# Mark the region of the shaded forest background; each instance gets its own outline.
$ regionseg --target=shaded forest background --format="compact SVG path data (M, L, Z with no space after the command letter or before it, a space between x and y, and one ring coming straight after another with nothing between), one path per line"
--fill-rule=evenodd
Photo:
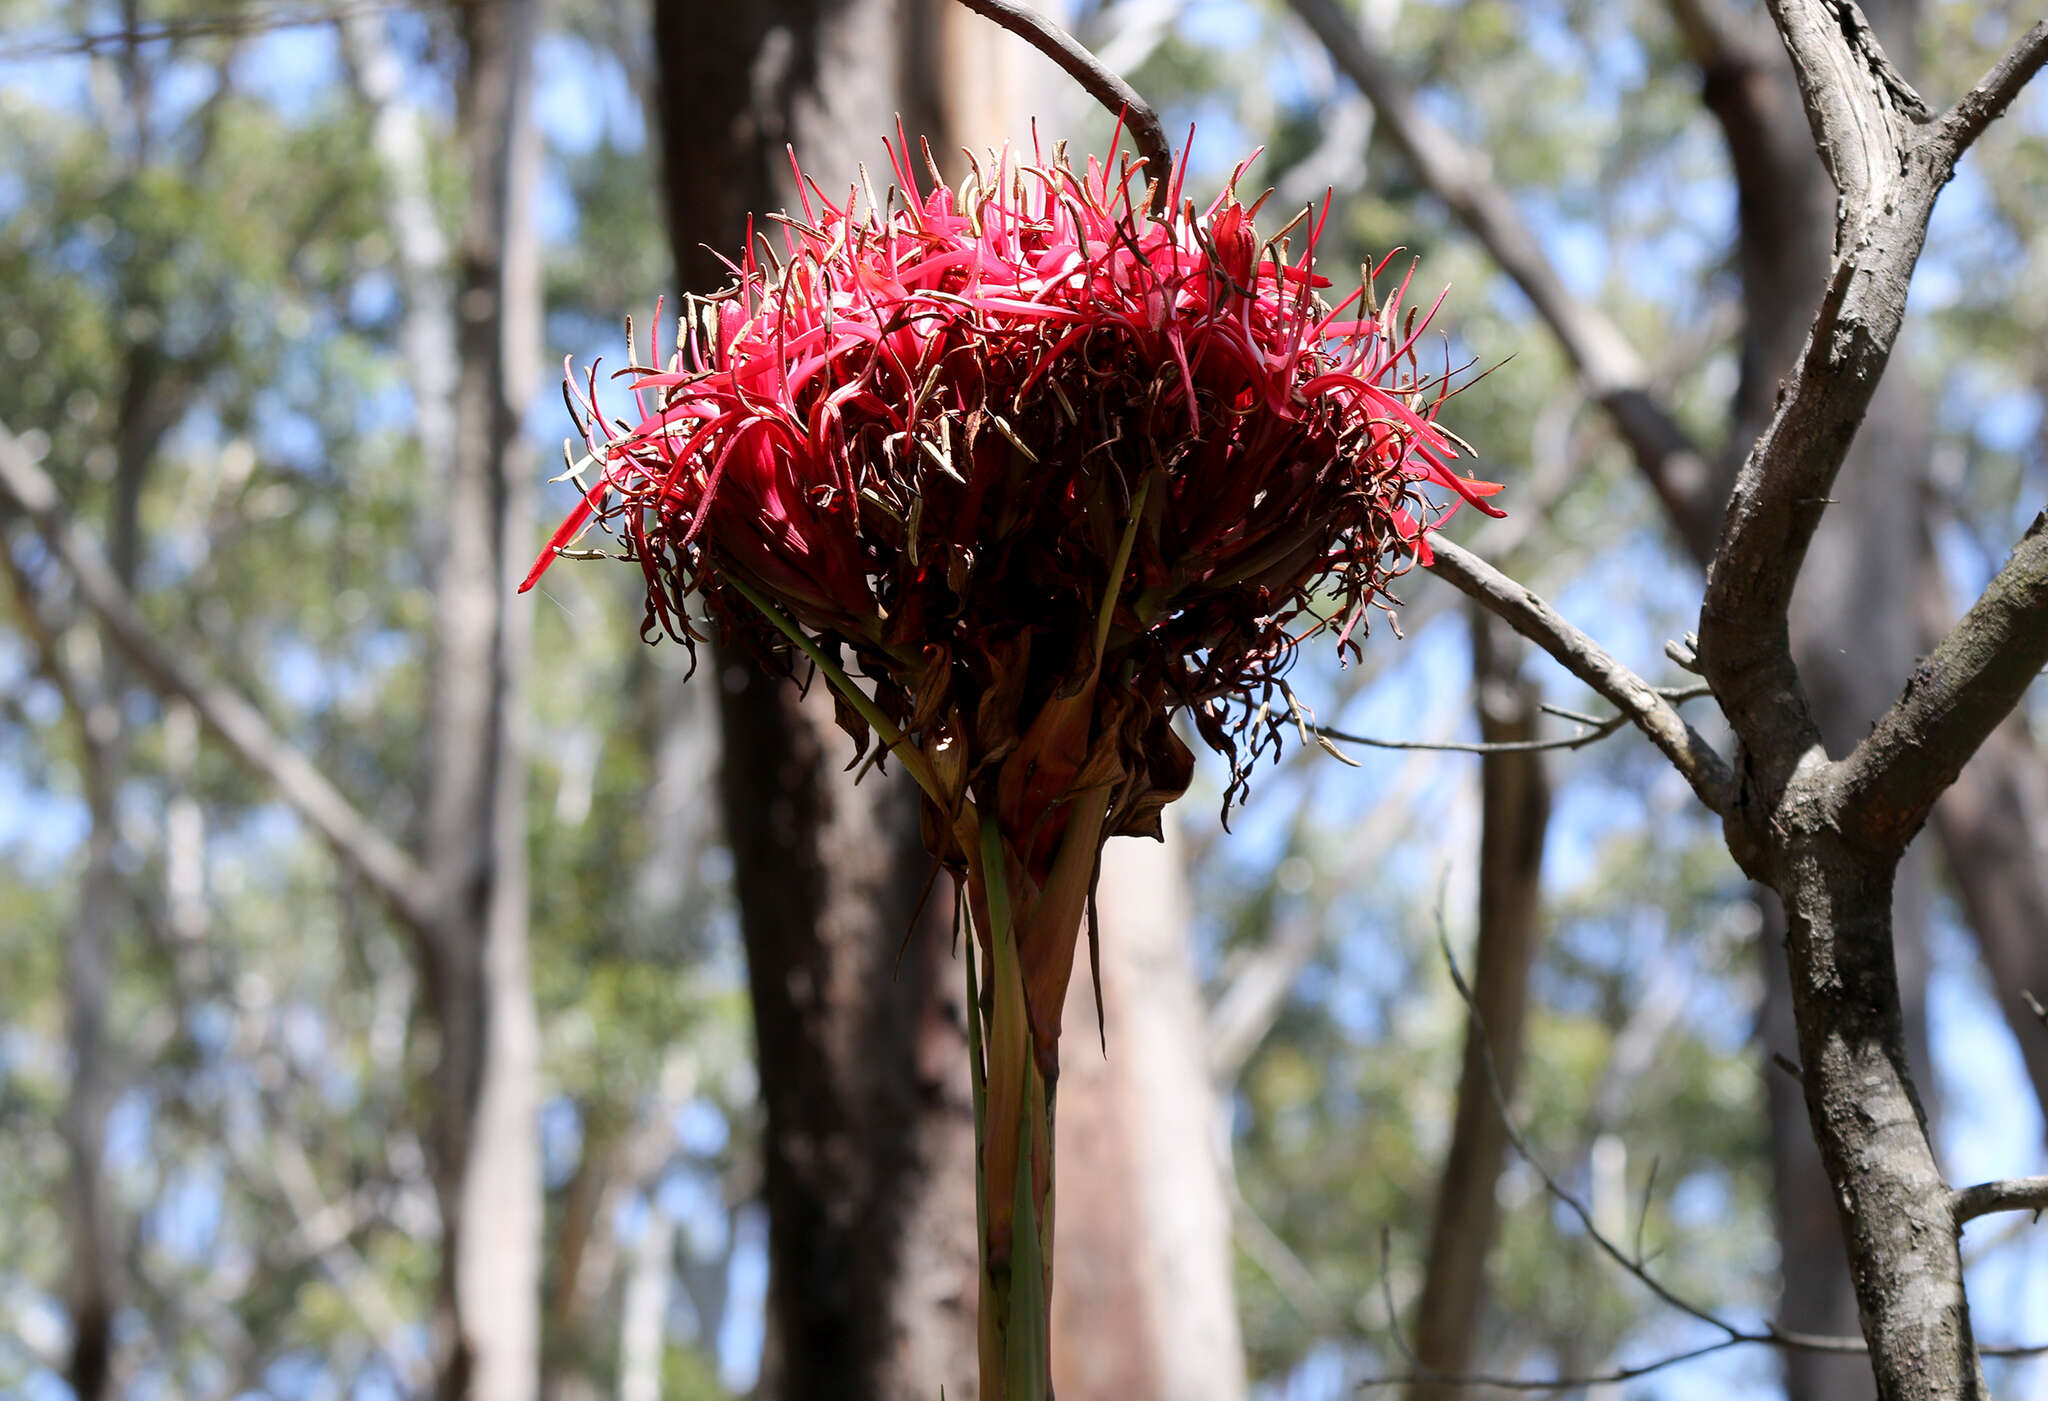
M750 214L785 201L784 140L827 183L847 178L899 115L944 151L1040 132L1099 150L1110 126L1032 55L939 0L705 6L571 0L462 6L5 3L0 22L0 462L12 484L46 482L78 525L74 553L8 500L0 665L0 1389L29 1396L585 1396L970 1395L973 1235L958 980L943 909L920 917L914 810L898 785L851 781L825 699L796 700L730 658L641 645L634 570L561 565L533 597L508 593L570 489L543 485L565 426L550 367L643 346L656 293L713 287ZM1458 950L1527 1144L1597 1225L1726 1318L1853 1334L1855 1307L1791 1075L1776 926L1677 777L1627 731L1576 748L1489 755L1345 743L1349 767L1308 745L1262 775L1225 836L1219 770L1204 768L1165 848L1131 844L1105 875L1105 1057L1077 1050L1062 1089L1061 1396L1329 1397L1405 1367L1402 1341L1442 1367L1534 1376L1597 1373L1714 1339L1591 1248L1585 1226L1506 1142L1438 937ZM1512 514L1453 529L1660 682L1684 682L1662 647L1692 627L1702 543L1813 305L1832 199L1762 12L1734 4L1113 0L1066 17L1194 139L1191 181L1206 189L1254 146L1282 209L1334 191L1333 266L1407 247L1448 300L1449 361L1501 367L1447 410ZM1831 741L1854 741L1961 599L1975 595L2048 487L2048 109L2031 94L1972 153L1938 211L1906 332L1802 595L1797 637ZM2022 993L2048 994L2048 766L2018 721L1965 774L1901 877L1899 930L1922 1080L1952 1181L2041 1172L2048 1033ZM1420 576L1360 666L1305 654L1294 687L1335 730L1427 746L1584 735L1603 704ZM1872 4L1889 49L1929 92L1960 92L2029 15L2000 3ZM2048 1259L2024 1218L1978 1222L1965 1240L1981 1337L2048 1343ZM1861 1362L1745 1349L1628 1384L1627 1395L1868 1396ZM1711 459L1674 478L1643 404L1661 404ZM1994 1360L1998 1395L2048 1396L2048 1366Z

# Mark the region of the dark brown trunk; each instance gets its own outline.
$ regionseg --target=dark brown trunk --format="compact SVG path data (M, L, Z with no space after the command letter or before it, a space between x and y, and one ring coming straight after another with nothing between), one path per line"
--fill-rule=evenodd
M791 685L727 663L723 681L725 750L721 785L741 900L765 1111L764 1193L770 1213L772 1396L890 1398L973 1391L971 1200L950 1203L969 1241L945 1285L946 1258L921 1260L922 1280L908 1275L908 1236L947 1226L917 1219L924 1194L972 1182L930 1139L964 1123L972 1140L958 1008L945 956L951 891L943 887L912 927L923 864L912 794L903 783L872 779L856 787L840 769L846 747L821 687L801 700ZM937 1286L933 1304L957 1322L957 1357L942 1338L934 1355L905 1344L926 1329L903 1295ZM932 1172L936 1160L958 1183Z
M764 1193L770 1217L770 1325L762 1394L798 1398L970 1397L975 1391L973 1147L958 969L948 956L951 892L943 880L913 931L912 916L928 870L918 836L914 794L900 774L871 774L856 788L843 767L851 752L821 686L806 699L734 652L706 658L719 695L725 747L720 790L749 964L764 1104ZM787 142L822 172L875 163L898 110L916 133L930 108L908 79L907 56L918 32L910 6L879 0L777 0L751 5L656 6L657 126L663 136L670 229L683 288L714 291L727 275L710 251L738 248L749 218L788 202Z
M1551 802L1545 765L1540 752L1488 754L1481 761L1482 803L1477 942L1471 983L1472 1009L1468 1019L1452 1137L1441 1174L1414 1333L1418 1370L1452 1374L1470 1371L1489 1255L1497 1226L1496 1186L1508 1140L1499 1104L1512 1101L1521 1066L1530 972L1540 944L1540 876ZM1537 686L1517 673L1524 648L1504 624L1476 610L1473 619L1473 653L1481 736L1488 743L1528 741L1536 737L1540 700ZM1420 1383L1407 1389L1408 1401L1450 1401L1463 1390L1454 1384Z

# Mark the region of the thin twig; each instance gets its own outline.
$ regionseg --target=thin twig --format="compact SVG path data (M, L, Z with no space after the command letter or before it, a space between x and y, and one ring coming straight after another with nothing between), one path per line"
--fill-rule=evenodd
M1627 713L1604 717L1584 716L1545 706L1545 710L1581 724L1585 731L1575 736L1513 741L1476 742L1392 740L1360 735L1326 726L1311 726L1312 731L1325 739L1390 750L1491 754L1502 754L1576 750L1590 745L1618 731L1631 721ZM1680 688L1659 688L1659 693L1674 704L1712 694L1704 684Z
M1839 1355L1867 1355L1867 1343L1861 1338L1818 1335L1782 1329L1772 1324L1760 1330L1740 1327L1680 1296L1649 1273L1639 1255L1633 1257L1597 1227L1590 1209L1554 1177L1522 1136L1501 1091L1497 1068L1481 1016L1451 947L1439 910L1438 937L1452 982L1470 1016L1495 1103L1511 1147L1536 1174L1549 1195L1572 1212L1593 1244L1668 1306L1722 1332L1723 1338L1645 1363L1620 1367L1604 1373L1552 1378L1522 1378L1496 1374L1433 1372L1413 1366L1415 1359L1397 1325L1386 1263L1387 1249L1383 1230L1382 1284L1395 1344L1412 1365L1408 1373L1361 1378L1359 1389L1425 1384L1483 1387L1526 1393L1550 1393L1624 1382L1737 1347L1764 1346L1782 1350ZM1982 1346L1978 1351L1985 1357L2024 1358L2048 1354L2048 1344ZM2048 1178L1984 1185L2001 1189L2027 1186L2042 1193L2044 1206L2048 1206ZM1986 1210L2021 1209L2015 1204Z
M1488 1388L1527 1393L1551 1393L1625 1382L1729 1349L1768 1340L1737 1336L1723 1339L1636 1366L1622 1367L1603 1373L1554 1378L1519 1378L1496 1374L1438 1372L1420 1368L1403 1374L1371 1376L1357 1382L1359 1390L1426 1384Z
M1616 715L1601 720L1594 726L1575 736L1528 740L1485 742L1445 741L1441 742L1393 740L1361 735L1325 726L1311 726L1314 733L1325 739L1387 750L1478 754L1483 755L1541 752L1579 749L1612 735L1628 723L1628 716Z
M1599 1229L1589 1208L1558 1181L1522 1136L1501 1088L1499 1075L1484 1021L1451 947L1439 910L1437 938L1454 987L1466 1007L1497 1110L1501 1117L1508 1141L1518 1156L1534 1170L1548 1193L1573 1213L1595 1244L1613 1261L1644 1284L1656 1297L1672 1308L1724 1332L1732 1339L1742 1336L1744 1331L1674 1293ZM1824 1351L1850 1350L1833 1345L1847 1340L1825 1339ZM1862 1350L1861 1340L1855 1340L1854 1350Z
M1170 147L1159 115L1128 81L1109 68L1062 27L1029 6L1010 0L960 0L961 4L1029 42L1075 80L1094 99L1127 125L1147 167L1147 179L1153 182L1152 210L1156 215L1165 211L1172 166Z
M1532 591L1470 552L1446 539L1432 538L1434 560L1428 567L1543 649L1628 716L1675 766L1707 808L1724 816L1733 800L1734 776L1726 760L1682 717L1665 695L1624 666Z

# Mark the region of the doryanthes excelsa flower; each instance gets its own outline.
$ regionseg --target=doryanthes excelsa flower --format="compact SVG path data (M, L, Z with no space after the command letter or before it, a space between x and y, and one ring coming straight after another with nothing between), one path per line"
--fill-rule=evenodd
M566 387L588 451L568 472L585 489L523 587L597 523L616 537L647 580L646 631L697 641L689 600L771 665L823 674L859 751L894 756L922 787L925 841L961 882L980 955L967 960L981 1267L981 1392L988 1401L1036 1401L1049 1393L1053 1109L1062 1007L1106 837L1159 833L1161 809L1188 787L1194 758L1172 724L1179 714L1233 765L1226 808L1259 755L1308 730L1284 677L1303 640L1326 630L1351 651L1396 574L1429 558L1428 532L1462 501L1479 505L1497 488L1454 471L1456 440L1436 423L1451 374L1424 372L1417 348L1432 315L1403 310L1407 281L1376 305L1370 268L1356 293L1330 305L1313 257L1329 202L1264 237L1234 194L1243 166L1204 209L1156 183L1136 190L1130 161L994 154L957 188L921 187L900 132L884 197L866 179L837 200L796 172L802 208L744 249L725 292L688 301L671 355L628 367L634 414L614 421L599 410L597 369Z
M1300 720L1283 677L1302 641L1325 630L1351 650L1396 573L1429 557L1427 534L1449 510L1497 490L1455 471L1456 440L1435 423L1450 376L1424 371L1417 349L1434 313L1403 311L1407 282L1375 304L1370 269L1358 290L1332 306L1313 258L1329 202L1265 237L1234 193L1245 166L1201 209L1174 187L1155 216L1127 161L990 155L958 189L921 184L901 142L887 148L894 182L880 199L867 180L835 199L797 172L802 206L748 243L725 292L688 300L672 355L630 367L631 425L600 412L595 369L568 387L589 454L571 470L585 490L524 586L597 522L615 535L648 582L647 630L694 642L690 597L740 641L785 666L805 655L836 677L841 719L864 753L875 728L926 787L926 835L935 855L960 872L977 864L972 833L990 816L1002 835L1036 1053L1049 1074L1086 891L1107 835L1158 832L1160 809L1188 786L1193 758L1171 724L1184 711L1205 742L1231 759L1233 796L1253 759Z

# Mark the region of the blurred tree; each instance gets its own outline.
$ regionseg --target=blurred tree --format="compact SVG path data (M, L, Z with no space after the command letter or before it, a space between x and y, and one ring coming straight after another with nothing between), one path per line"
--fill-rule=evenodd
M949 954L952 903L943 889L930 899L914 792L899 774L876 773L857 786L841 768L842 740L825 687L806 694L723 647L706 657L718 688L723 745L719 788L746 948L764 1105L764 1196L770 1219L770 1301L765 1390L785 1398L922 1396L943 1381L949 1394L972 1395L976 1264L971 1199L973 1132L965 1073L963 990ZM935 131L934 70L915 62L932 7L878 0L826 3L656 7L654 38L669 225L683 288L715 291L728 277L715 252L740 246L755 216L793 203L786 146L797 147L816 172L843 172L877 154L870 145L900 111L910 131Z
M419 388L430 430L425 447L446 451L442 551L425 867L419 868L366 824L338 791L234 693L209 687L142 633L128 597L137 577L142 479L160 442L192 404L160 397L174 381L148 339L136 338L120 403L110 570L85 591L116 640L161 691L193 707L320 826L405 921L418 944L437 1039L434 1075L441 1112L430 1140L443 1252L434 1368L442 1395L530 1396L537 1371L538 1128L535 1118L536 1043L527 968L523 730L519 718L525 630L501 602L529 528L521 506L529 461L513 447L537 359L539 278L527 209L535 181L530 113L531 7L478 5L462 12L457 114L473 178L457 261L460 327L429 327L427 338L456 357L452 386L432 363ZM96 1045L105 992L104 933L94 926L74 962L75 1042L87 1042L72 1138L86 1171L82 1199L95 1201L107 1093ZM97 1394L106 1383L109 1288L102 1283L106 1221L81 1209L78 1220L74 1385ZM131 9L120 67L132 99L131 153L148 170L160 64L143 59ZM47 486L17 440L9 443L45 530L65 535ZM154 277L176 254L142 248L117 261L131 276ZM202 156L213 147L212 115L231 88L223 62L196 138ZM417 257L421 229L402 225L414 288L445 274ZM308 1174L292 1173L302 1193L280 1178L294 1206L313 1200ZM74 540L71 566L94 578L95 556ZM452 305L445 295L416 309L415 324ZM108 870L87 865L108 900L117 887ZM112 807L94 846L111 851ZM130 311L153 325L164 322L146 304ZM87 772L105 772L102 752L87 758Z
M1520 1074L1532 970L1540 946L1543 917L1540 883L1551 801L1545 762L1541 752L1509 749L1482 757L1476 936L1468 1017L1453 1127L1431 1216L1431 1235L1416 1313L1414 1350L1421 1368L1450 1376L1470 1371L1488 1263L1496 1232L1496 1185L1508 1149L1501 1105L1513 1103ZM1474 610L1472 648L1475 698L1482 744L1516 746L1536 743L1541 693L1519 670L1526 646L1496 619ZM1419 1384L1408 1389L1412 1401L1444 1401L1455 1394L1455 1385Z

